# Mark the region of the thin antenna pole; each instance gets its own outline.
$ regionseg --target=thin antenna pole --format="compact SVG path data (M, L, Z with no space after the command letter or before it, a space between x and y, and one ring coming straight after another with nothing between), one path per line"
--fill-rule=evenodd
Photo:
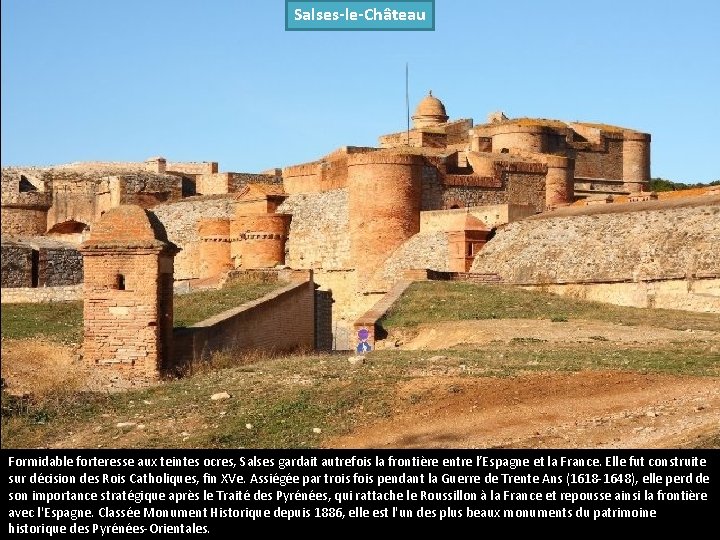
M406 78L406 91L405 95L406 99L406 109L407 131L407 145L410 146L410 120L409 97L409 69L407 61L406 64L406 68L405 72Z

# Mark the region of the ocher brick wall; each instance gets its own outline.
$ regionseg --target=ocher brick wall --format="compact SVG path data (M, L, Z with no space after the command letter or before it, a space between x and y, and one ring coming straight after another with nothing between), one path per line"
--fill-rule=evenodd
M161 347L158 331L163 325L161 308L158 297L158 291L160 287L159 258L157 250L136 250L124 252L119 249L110 251L98 250L90 254L85 253L84 330L83 353L86 361L93 365L132 369L134 374L154 378L160 369ZM125 277L125 291L114 288L119 273Z
M230 232L230 220L222 218L200 220L198 227L199 235L201 239L200 248L200 252L199 271L201 279L212 278L232 268Z
M391 252L419 231L419 219L422 177L424 161L421 156L379 153L353 155L349 161L348 176L349 220L352 264L358 271L358 283L362 290L367 290L373 274Z
M232 239L232 246L231 251L234 258L236 267L251 269L262 268L271 268L285 263L285 245L291 215L285 214L276 214L253 214L243 215L237 214L230 224L230 231Z
M48 208L41 209L26 207L3 207L0 212L0 229L3 235L36 235L46 233Z
M315 296L314 284L312 280L299 283L294 283L256 300L185 329L177 329L174 334L174 366L180 369L190 363L208 359L213 352L224 350L247 350L260 349L268 351L286 352L301 349L312 350L315 344L314 326L315 322L314 300Z

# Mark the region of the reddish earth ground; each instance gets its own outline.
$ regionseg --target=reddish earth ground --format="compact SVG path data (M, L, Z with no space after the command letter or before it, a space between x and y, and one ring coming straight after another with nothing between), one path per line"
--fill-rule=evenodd
M335 448L629 448L674 448L690 445L720 431L720 379L687 377L612 371L585 371L568 374L534 374L511 378L490 378L428 377L415 379L398 389L404 396L423 394L422 402L396 413L395 417L355 432L350 435L328 441L325 446Z
M398 403L408 404L413 396L422 396L416 403L397 410L394 417L327 442L327 447L346 448L672 448L696 445L720 433L720 378L681 376L615 371L580 371L575 373L537 373L505 378L462 378L450 373L415 378L397 389ZM608 343L633 347L662 347L663 343L701 340L712 344L712 350L720 351L720 331L683 331L640 326L630 327L606 322L578 320L560 324L549 321L507 319L486 321L459 321L421 325L411 336L401 336L404 350L430 350L462 344L508 343L517 338L542 338L537 347L559 343L591 344L599 338Z

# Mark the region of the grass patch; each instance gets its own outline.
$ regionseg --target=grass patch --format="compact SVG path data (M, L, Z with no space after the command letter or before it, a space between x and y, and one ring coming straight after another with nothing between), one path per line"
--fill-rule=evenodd
M491 376L509 377L533 371L560 372L600 369L706 376L720 376L720 366L711 345L673 346L663 350L618 349L602 342L593 348L531 343L504 348L491 347L437 351L380 350L368 354L364 365L350 366L345 355L299 355L275 358L256 358L254 363L215 369L212 363L194 375L148 388L115 394L51 391L46 395L27 399L3 396L2 447L53 447L57 446L127 448L319 448L326 437L348 433L352 429L390 416L399 405L396 384L419 377L436 376L484 377ZM402 399L405 404L420 404L425 396L420 390ZM210 395L227 391L230 399L211 401ZM462 392L461 386L447 388L449 392Z
M376 378L368 369L348 367L347 356L298 356L259 360L254 364L203 372L185 379L170 381L145 389L113 394L75 392L54 406L48 406L54 398L50 395L17 402L19 398L3 395L2 443L5 448L49 447L60 444L80 447L205 448L317 448L324 436L347 432L360 419L383 417L389 414L393 394L392 375ZM232 398L216 401L210 400L211 394L226 391ZM117 426L128 422L133 424L127 427Z
M343 434L391 415L400 405L418 405L431 396L418 389L402 399L396 392L399 383L422 377L510 377L529 372L561 372L591 370L616 370L696 376L720 376L716 341L683 342L621 347L594 335L592 346L576 342L555 343L533 338L517 338L509 344L465 345L439 351L378 350L368 354L363 365L349 365L346 355L297 355L274 357L261 353L218 353L183 379L163 382L148 388L112 394L84 392L60 385L34 386L29 395L11 396L2 391L2 446L6 448L69 447L84 448L320 448L327 437ZM414 284L383 323L387 326L413 326L423 322L485 318L590 319L673 328L718 330L719 316L696 313L623 308L505 287L436 282ZM248 282L218 291L204 291L177 298L188 305L176 311L177 321L187 325L259 296L279 285L266 283L248 289ZM3 335L23 327L19 316L7 321L6 314L16 309L30 309L27 318L36 318L37 305L3 305ZM714 434L697 443L699 447L718 445ZM212 402L210 395L226 391L231 398ZM45 304L43 312L57 315L56 304ZM35 326L24 338L41 335ZM24 352L28 358L42 356L30 349ZM447 392L462 392L462 386L450 386ZM4 363L11 356L4 350Z
M272 291L282 287L286 283L259 281L242 281L222 288L218 290L204 290L182 295L176 295L174 301L174 327L185 327L189 326L242 304L259 298Z
M720 319L718 315L675 310L634 308L574 299L537 291L529 291L508 286L486 285L440 281L413 283L379 323L386 329L415 327L422 323L462 320L499 319L519 318L524 319L547 319L557 322L580 319L588 319L618 323L630 326L643 325L674 329L691 329L720 331Z
M2 304L0 318L2 339L14 339L45 338L69 344L79 344L82 340L82 326L83 306L81 301L66 302L31 304Z
M82 328L83 306L81 301L71 302L41 303L33 304L2 304L0 321L3 339L20 339L43 338L69 344L79 344L82 340ZM282 283L262 281L243 281L225 287L219 290L204 290L182 295L176 295L174 299L174 327L189 326L249 301L257 299L272 291L282 287Z

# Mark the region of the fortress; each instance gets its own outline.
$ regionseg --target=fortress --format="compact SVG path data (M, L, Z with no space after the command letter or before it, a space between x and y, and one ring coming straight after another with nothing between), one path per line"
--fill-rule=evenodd
M651 135L630 129L601 124L490 115L486 124L474 125L472 119L450 119L443 103L429 92L416 109L411 130L380 136L378 147L341 147L318 160L255 174L219 171L217 162L175 163L158 156L143 163L79 163L43 168L6 167L2 172L2 285L5 291L70 287L79 296L79 284L85 279L86 316L90 281L96 283L98 252L104 259L136 257L138 249L155 261L150 267L159 274L150 305L162 305L173 287L178 291L216 284L232 272L282 268L311 271L318 295L332 303L332 341L337 349L354 348L353 325L409 273L422 269L462 276L484 276L528 286L669 280L706 280L711 304L715 302L720 261L711 245L720 243L719 195L708 190L689 211L682 204L656 212L657 196L649 192ZM168 342L168 325L152 314L154 343ZM131 282L134 278L115 268L101 280L108 288L119 288L118 275ZM683 241L667 242L688 215ZM627 255L636 239L657 243L637 246L638 257ZM614 200L639 201L621 205L604 203ZM606 213L606 208L623 206L623 210ZM706 309L701 301L687 309ZM533 255L524 260L523 248ZM618 246L615 237L629 244Z

